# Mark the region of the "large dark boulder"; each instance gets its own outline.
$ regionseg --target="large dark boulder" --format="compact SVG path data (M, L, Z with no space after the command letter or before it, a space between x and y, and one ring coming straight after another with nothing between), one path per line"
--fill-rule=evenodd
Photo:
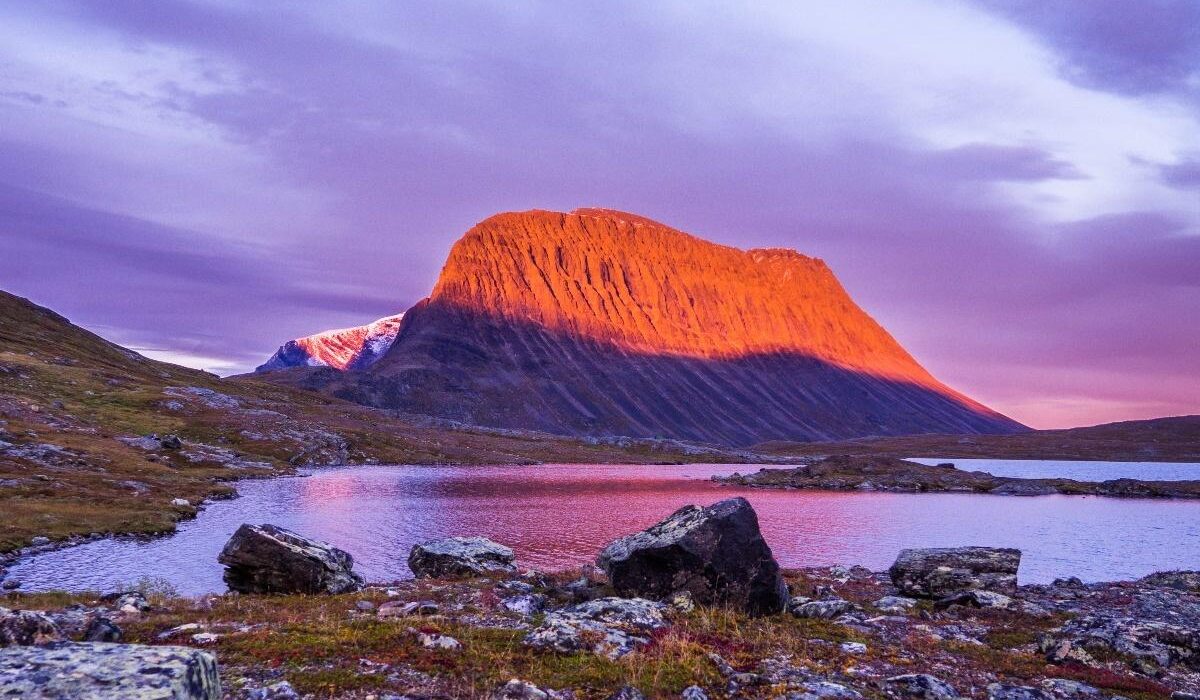
M1016 592L1018 570L1021 557L1021 550L1009 548L972 547L954 548L904 549L889 570L892 582L903 595L930 598L941 598L972 590L987 590L1011 595Z
M705 605L728 605L757 615L776 613L785 609L788 593L777 563L761 534L756 513L745 499L739 497L722 501L707 507L685 506L661 522L644 531L621 538L609 544L599 555L598 564L607 574L613 587L620 595L662 599L680 591L688 591L697 603Z
M483 537L454 537L415 545L410 552L408 564L416 577L440 578L484 575L492 573L510 573L516 570L514 552L509 548Z
M10 610L0 606L0 647L15 645L37 645L61 639L61 633L58 627L52 619L40 611L26 610Z
M169 700L217 700L222 697L216 659L212 654L191 648L172 646L148 646L129 644L56 642L45 646L25 646L0 649L0 697L49 700L65 700L69 698L137 698Z
M353 559L347 552L276 526L243 524L230 539L218 557L218 561L226 566L224 579L230 590L245 593L325 593L336 594L359 590L363 585L363 579L352 571Z

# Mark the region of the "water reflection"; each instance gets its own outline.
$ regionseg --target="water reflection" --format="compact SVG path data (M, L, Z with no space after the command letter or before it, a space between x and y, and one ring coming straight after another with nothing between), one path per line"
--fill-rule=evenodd
M44 555L16 566L12 573L29 588L108 589L144 576L165 578L186 594L223 590L215 555L241 522L271 522L332 543L351 552L367 580L389 580L409 576L405 560L415 542L452 535L481 534L514 547L522 565L549 570L592 561L598 549L616 537L646 527L686 503L706 504L736 494L748 497L757 510L767 540L784 566L860 563L877 569L886 567L901 547L979 544L1021 547L1026 553L1021 572L1022 581L1043 581L1066 574L1093 580L1132 577L1165 568L1194 568L1200 557L1200 503L1056 496L1033 498L947 494L924 495L769 491L722 487L708 481L708 475L746 469L745 465L649 467L568 465L522 467L363 467L325 470L308 477L239 483L240 499L211 505L196 521L183 524L176 536L150 541L104 541Z

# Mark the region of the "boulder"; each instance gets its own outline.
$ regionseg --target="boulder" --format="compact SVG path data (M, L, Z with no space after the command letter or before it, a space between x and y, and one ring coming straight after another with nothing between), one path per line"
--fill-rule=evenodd
M613 587L621 596L637 596L659 600L681 591L689 591L696 603L704 605L728 605L756 615L776 613L785 609L788 593L777 563L761 534L756 513L744 498L738 497L722 501L707 507L685 506L649 529L619 539L607 545L599 555L598 564L606 572Z
M12 645L22 646L43 644L61 639L61 633L54 621L42 612L29 610L10 610L6 608L0 607L0 647L6 647Z
M363 587L363 579L352 571L353 559L350 554L325 543L310 539L288 530L267 524L258 526L243 524L226 544L217 560L226 566L224 580L231 590L243 593L325 593L336 594L355 591Z
M212 654L184 647L86 642L58 642L44 646L28 646L0 649L0 697L49 700L119 698L140 698L148 700L218 700L221 696L216 659Z
M417 578L435 578L473 576L502 572L509 573L516 571L513 550L483 537L454 537L415 545L410 552L408 559L409 567Z
M1016 590L1018 569L1021 556L1020 550L1008 548L962 547L957 548L906 549L901 551L896 561L889 569L891 580L903 595L928 598L944 598L966 591L980 589L1012 595Z

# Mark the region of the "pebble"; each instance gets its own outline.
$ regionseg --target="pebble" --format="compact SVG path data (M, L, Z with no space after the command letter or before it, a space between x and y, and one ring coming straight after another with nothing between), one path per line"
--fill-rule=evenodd
M846 653L858 655L861 654L865 654L868 650L865 644L857 642L843 642L840 646L841 650Z

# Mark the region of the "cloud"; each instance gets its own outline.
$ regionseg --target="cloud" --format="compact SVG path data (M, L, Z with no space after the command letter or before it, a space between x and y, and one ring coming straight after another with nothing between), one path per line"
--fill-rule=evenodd
M1062 72L1065 78L1084 86L1131 95L1174 93L1196 100L1200 95L1200 5L1192 0L1149 0L1133 3L1122 0L1061 0L1055 3L1036 0L975 0L981 5L1027 28L1062 56Z
M1197 410L1193 381L1181 376L1197 338L1179 319L1197 306L1189 276L1200 218L1187 183L1200 122L1165 96L1186 95L1185 43L1167 20L1174 4L1151 4L1133 33L1162 35L1164 45L1139 49L1141 38L1105 45L1109 22L1127 11L1081 3L1079 27L1031 2L1012 10L966 2L761 4L749 13L716 3L580 7L548 2L516 6L446 2L430 8L377 3L112 2L15 5L0 11L5 89L0 95L0 217L6 247L23 255L0 262L0 283L139 345L251 368L289 337L393 314L429 292L451 243L474 223L500 210L595 205L636 211L708 238L739 246L786 246L826 258L854 295L941 378L1038 425L1038 402L1061 392L1077 415L1136 416L1147 407Z

